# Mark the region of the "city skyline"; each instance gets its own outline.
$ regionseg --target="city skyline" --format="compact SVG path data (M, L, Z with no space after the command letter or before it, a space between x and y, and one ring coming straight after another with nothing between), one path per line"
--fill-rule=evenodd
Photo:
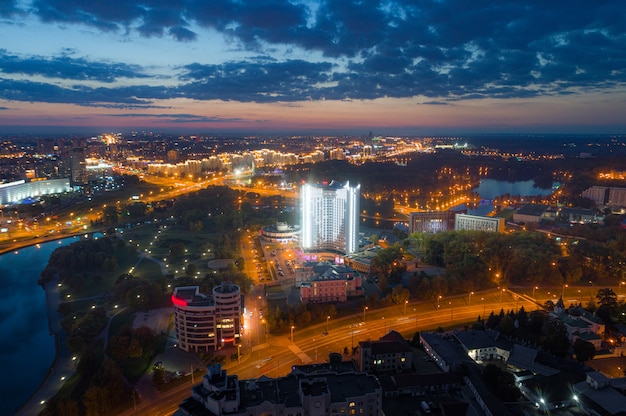
M114 4L98 0L83 4L64 1L8 0L0 9L0 34L7 42L0 47L0 129L14 131L56 128L123 130L135 129L238 132L340 132L365 134L369 131L392 134L519 133L618 133L626 127L623 111L626 95L626 34L622 2L609 1L598 4L563 2L490 2L352 1L326 1L304 0L285 2L219 0L208 3L192 1L178 4L157 1Z

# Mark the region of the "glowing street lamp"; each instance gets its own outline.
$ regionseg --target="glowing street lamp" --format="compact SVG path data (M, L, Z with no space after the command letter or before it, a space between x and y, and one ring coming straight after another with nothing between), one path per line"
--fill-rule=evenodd
M365 311L369 309L366 305L363 309L363 322L365 322Z
M293 332L295 327L292 324L291 329L291 341L293 345L294 342L294 337Z

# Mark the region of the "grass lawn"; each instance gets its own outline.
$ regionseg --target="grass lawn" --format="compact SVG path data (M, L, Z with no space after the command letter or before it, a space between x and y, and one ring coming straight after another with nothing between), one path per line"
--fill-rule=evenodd
M114 336L120 332L121 328L127 325L132 327L134 318L134 312L129 310L124 310L113 317L110 324L108 337Z

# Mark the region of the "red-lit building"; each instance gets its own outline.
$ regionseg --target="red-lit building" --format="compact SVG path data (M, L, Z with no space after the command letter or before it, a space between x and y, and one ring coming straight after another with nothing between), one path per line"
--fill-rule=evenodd
M231 282L222 282L221 286L214 287L212 295L200 294L198 286L176 287L172 296L172 301L174 308L174 320L180 348L186 351L201 352L219 349L227 344L236 345L241 344L242 326L242 299L239 287Z

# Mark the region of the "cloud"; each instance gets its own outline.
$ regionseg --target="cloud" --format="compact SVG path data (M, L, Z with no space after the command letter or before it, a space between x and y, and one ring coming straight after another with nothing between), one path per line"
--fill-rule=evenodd
M200 122L206 123L227 122L240 122L245 120L242 118L226 118L214 116L202 116L191 114L153 114L133 113L131 114L109 114L109 116L131 118L135 117L144 118L155 118L166 119L170 122L175 123Z
M163 81L167 87L159 87L146 80L150 71L137 65L92 60L75 56L74 50L62 56L23 56L0 49L0 99L28 100L110 106L115 103L123 108L142 108L157 99L178 98L251 102L295 102L305 100L368 100L386 97L401 98L422 96L441 103L466 99L498 98L502 99L568 95L623 88L626 83L626 18L621 0L597 2L592 5L581 0L538 2L501 1L417 0L335 0L286 2L275 0L211 0L125 2L61 0L34 0L32 11L41 21L53 24L91 26L104 32L129 33L148 38L168 37L178 42L195 45L217 33L242 53L227 62L207 64L190 61L179 64ZM17 2L4 0L0 14L16 13ZM58 78L76 82L71 85L57 83ZM129 80L122 86L117 86L119 79ZM90 81L108 85L93 86Z
M25 13L18 5L18 0L0 0L0 17L10 17L16 15L21 15Z
M17 55L10 55L6 50L0 49L0 73L9 74L19 74L31 76L41 76L45 78L56 78L69 80L94 81L109 83L123 77L141 78L145 78L148 76L142 73L142 68L121 63L108 63L89 61L83 58L73 58L65 55L61 56L47 58L41 57L21 57Z

